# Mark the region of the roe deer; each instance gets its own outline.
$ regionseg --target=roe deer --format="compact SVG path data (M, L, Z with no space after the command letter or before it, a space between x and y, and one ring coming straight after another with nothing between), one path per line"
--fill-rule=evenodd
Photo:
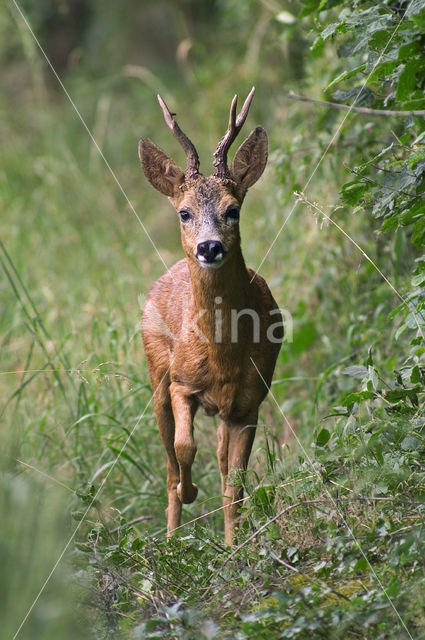
M196 452L193 434L193 420L199 405L209 417L218 414L221 420L218 430L218 461L221 475L225 526L225 544L233 545L239 504L244 489L226 483L230 470L246 470L255 434L259 406L267 394L283 336L281 315L265 281L245 265L240 246L239 211L247 190L261 176L267 161L267 135L262 127L255 128L237 151L229 168L227 162L227 152L246 119L255 89L253 87L240 112L236 117L237 95L231 104L228 128L214 155L215 174L205 178L199 171L199 158L194 145L182 131L162 99L158 98L167 125L186 152L187 168L185 172L167 155L147 138L139 142L139 155L145 176L154 188L166 195L179 213L182 243L186 256L165 273L153 286L148 295L142 319L142 332L147 362L154 393L154 407L160 434L167 453L168 535L180 525L182 504L194 502L198 488L192 483L191 468Z

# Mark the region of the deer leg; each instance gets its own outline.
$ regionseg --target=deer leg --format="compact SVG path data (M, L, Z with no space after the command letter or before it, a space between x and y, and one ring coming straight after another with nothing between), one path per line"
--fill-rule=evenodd
M182 503L187 504L192 503L196 498L198 491L197 486L192 483L192 479L191 468L195 457L196 451L193 435L193 419L196 411L197 405L195 400L183 394L177 385L172 384L170 388L171 394L171 400L175 423L174 449L179 469L179 477L180 481L177 487L177 495Z
M179 527L181 519L181 511L182 505L177 493L177 487L179 480L179 468L174 449L174 434L175 430L174 419L168 390L162 397L158 396L154 398L154 407L160 435L167 453L167 486L168 506L166 510L167 524L167 535L170 536L173 530Z
M218 445L217 452L217 456L220 473L221 477L222 495L224 496L225 491L226 487L226 478L228 474L228 433L226 424L222 421L218 427L217 434Z
M225 533L225 542L228 546L234 544L234 539L238 518L238 511L240 507L240 501L243 497L243 487L239 485L235 486L229 486L226 482L230 473L234 470L246 471L253 443L255 437L257 417L255 415L255 419L239 424L229 423L220 425L219 444L219 462L222 479Z

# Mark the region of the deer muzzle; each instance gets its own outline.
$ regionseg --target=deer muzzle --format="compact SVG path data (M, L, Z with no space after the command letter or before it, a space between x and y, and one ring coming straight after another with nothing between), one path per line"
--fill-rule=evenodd
M226 253L221 242L216 240L208 240L198 244L196 253L196 257L201 265L204 267L218 268L222 263Z

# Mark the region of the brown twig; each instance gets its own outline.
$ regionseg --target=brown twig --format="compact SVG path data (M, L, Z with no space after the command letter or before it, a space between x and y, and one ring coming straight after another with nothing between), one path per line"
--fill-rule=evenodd
M298 574L299 575L306 575L297 568L281 559L272 549L268 548L267 550L270 556L279 564L285 568ZM334 593L336 596L349 602L350 600L349 598L340 592L330 587L330 592ZM329 589L328 585L325 586Z
M390 191L393 192L402 194L412 198L413 199L418 199L423 196L417 196L406 191L402 189L397 189L397 188L382 184L378 181L370 178L366 176L362 175L362 173L353 168L347 167L348 171L353 174L367 182L371 184ZM397 173L392 172L394 176ZM381 167L377 167L375 168L381 169Z
M252 540L257 537L274 522L280 518L286 513L293 509L304 506L318 504L329 503L365 501L379 502L383 501L386 502L397 501L397 498L390 497L358 496L353 497L341 498L322 498L300 501L296 503L289 505L280 511L257 530L242 543L235 548L224 561L221 568L237 555L240 550L244 547ZM416 505L419 502L413 501ZM424 504L421 501L420 504Z
M304 506L325 504L328 503L334 504L343 502L347 503L356 502L407 502L410 504L425 504L423 501L408 501L398 497L366 496L352 496L344 498L322 498L303 500L287 506L270 519L239 545L235 547L220 566L221 572L224 566L238 554L241 549L258 536L274 522L291 510ZM204 599L209 593L213 587L213 583L211 579L210 585L205 590L203 595ZM301 573L299 570L286 564L282 561L288 569ZM225 580L224 576L221 574L222 579Z
M425 117L425 110L412 110L408 111L398 110L391 110L375 109L364 107L358 107L351 105L347 105L333 102L310 98L309 97L296 94L291 90L287 95L289 99L311 103L319 104L319 105L339 110L350 111L361 114L377 116L382 116L407 117L412 116Z

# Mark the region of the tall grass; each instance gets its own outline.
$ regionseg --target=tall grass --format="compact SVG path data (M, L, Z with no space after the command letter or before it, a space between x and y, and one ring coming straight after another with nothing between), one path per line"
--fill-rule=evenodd
M382 609L396 632L405 633L375 575L394 591L398 571L409 573L405 540L418 567L421 562L420 509L412 503L420 458L402 446L401 426L379 425L388 435L385 465L374 440L357 423L345 428L328 416L341 393L355 390L356 381L340 372L372 342L380 350L396 329L387 324L387 314L394 305L393 293L347 239L308 208L297 207L261 269L281 307L288 308L294 319L294 341L285 345L279 357L272 392L261 409L260 428L247 477L240 548L231 560L223 547L220 484L215 460L215 421L196 419L198 450L194 471L199 490L197 503L184 508L184 525L177 540L164 545L165 456L157 431L139 331L140 301L165 268L66 97L42 69L38 51L17 17L1 13L1 30L15 33L15 73L23 75L19 102L14 103L9 89L0 93L0 107L4 115L0 181L4 213L0 221L2 278L0 282L1 391L2 405L0 512L2 520L0 589L4 638L13 637L40 593L17 638L90 638L113 632L128 637L246 637L270 638L285 626L297 637L330 637L333 614L341 629L335 637L356 637L356 624L378 628L383 619L369 619L367 611ZM226 125L226 114L233 92L226 77L219 78L211 61L201 62L192 80L165 67L156 74L115 71L96 79L89 72L69 74L65 85L167 265L182 257L177 221L170 207L143 181L136 154L137 140L147 134L182 162L180 151L164 125L151 85L164 85L184 127L199 146L204 170ZM320 121L313 141L308 107L289 104L282 113L284 87L277 91L274 77L263 78L249 124L268 123L272 159L262 181L247 197L241 223L246 263L257 268L294 203L292 190L305 184L338 122L334 113ZM309 198L329 211L351 150L343 145L327 155L309 188ZM338 221L376 259L374 227L342 211ZM424 621L418 594L422 583L413 569L397 604L406 602L408 588L414 593L407 612L419 630ZM347 522L370 561L391 538L398 541L392 552L382 556L372 572L347 529ZM255 70L244 67L235 82L241 89L259 80ZM44 584L78 525L77 537L43 589ZM380 256L391 273L393 245ZM411 502L406 516L401 516L402 488ZM394 504L378 503L388 490L394 491ZM320 77L319 63L312 61L309 75ZM361 493L370 501L340 500ZM382 538L367 537L381 526ZM396 531L404 527L409 534L402 539ZM297 614L304 619L296 632ZM407 249L400 260L409 261Z

